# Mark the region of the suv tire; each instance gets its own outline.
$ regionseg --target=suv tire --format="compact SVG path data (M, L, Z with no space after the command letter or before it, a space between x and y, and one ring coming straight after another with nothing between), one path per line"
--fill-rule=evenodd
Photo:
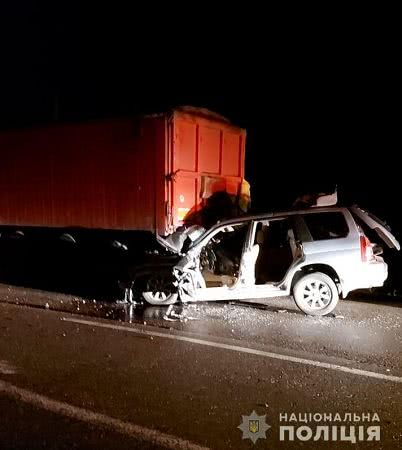
M170 305L176 303L178 300L178 294L174 291L176 290L173 284L173 275L169 272L156 272L151 275L146 281L146 285L144 288L144 292L141 293L146 302L152 305Z
M339 296L336 284L329 275L319 272L314 272L304 276L295 284L293 291L293 296L296 304L300 310L309 315L316 316L322 316L328 314L334 310L339 300Z

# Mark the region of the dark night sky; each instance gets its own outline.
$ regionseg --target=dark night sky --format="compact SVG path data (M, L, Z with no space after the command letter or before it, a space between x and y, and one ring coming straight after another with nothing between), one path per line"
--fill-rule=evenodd
M156 6L149 15L117 6L77 8L70 2L60 7L37 7L35 1L2 6L1 21L0 127L4 128L50 122L54 118L56 97L60 121L82 120L159 110L176 105L186 104L206 107L225 115L248 130L248 138L246 174L253 187L254 206L259 209L286 207L294 200L296 193L311 189L326 190L338 185L341 200L367 206L402 231L393 205L399 193L399 167L393 160L401 145L397 124L400 101L398 60L392 54L392 49L376 36L362 32L354 38L345 37L345 27L334 27L324 39L325 24L318 30L306 25L297 31L285 19L283 27L275 27L275 18L234 8L221 14L206 7L204 14L184 10L185 18L167 8L157 19Z

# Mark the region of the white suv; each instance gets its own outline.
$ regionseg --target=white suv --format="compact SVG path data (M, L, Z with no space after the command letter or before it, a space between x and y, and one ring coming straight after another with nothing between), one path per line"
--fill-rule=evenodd
M244 217L220 222L207 231L195 226L188 229L176 240L159 240L171 253L138 270L135 275L135 282L145 300L152 304L171 304L177 302L254 299L292 295L298 307L308 315L325 315L334 310L340 297L345 297L351 290L382 286L387 277L387 265L381 256L382 248L371 242L367 236L373 231L391 248L400 249L399 244L386 225L374 216L357 207L318 207Z

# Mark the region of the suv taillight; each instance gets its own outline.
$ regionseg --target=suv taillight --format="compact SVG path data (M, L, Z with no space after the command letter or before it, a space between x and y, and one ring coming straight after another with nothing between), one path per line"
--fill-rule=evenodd
M360 239L361 258L363 262L366 262L374 259L373 246L367 237L361 234Z

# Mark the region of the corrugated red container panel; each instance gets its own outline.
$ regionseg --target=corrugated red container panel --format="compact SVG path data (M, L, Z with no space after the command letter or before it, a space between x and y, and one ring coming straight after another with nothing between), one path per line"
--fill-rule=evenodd
M164 234L174 229L189 210L202 204L203 200L214 191L223 189L235 194L244 176L245 131L231 125L219 117L201 110L176 110L171 113L134 119L130 118L89 123L60 125L37 129L31 129L5 132L0 134L0 224L57 227L76 227L154 231Z
M174 225L179 224L188 212L193 209L202 207L203 203L212 193L223 190L231 194L236 195L244 175L245 145L246 135L245 131L232 125L227 121L213 114L203 113L198 109L194 115L191 110L175 110L170 130L172 154L172 172L174 176L174 181L171 185L171 200Z

